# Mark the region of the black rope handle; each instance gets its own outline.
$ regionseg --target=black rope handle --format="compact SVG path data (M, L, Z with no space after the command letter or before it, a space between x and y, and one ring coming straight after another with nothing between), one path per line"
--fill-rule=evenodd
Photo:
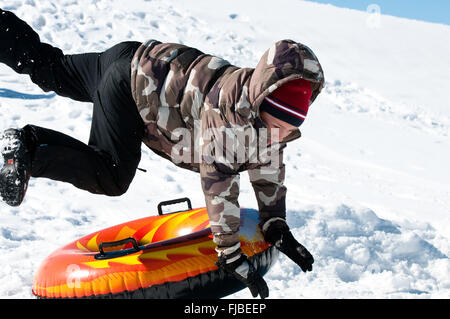
M162 208L164 206L166 206L184 202L187 202L188 208L188 210L192 210L192 205L190 199L186 197L182 198L176 199L160 202L158 205L158 213L159 215L163 215Z
M140 249L137 242L135 238L131 237L120 240L111 242L106 242L100 243L99 248L99 255L103 257L107 255L106 254L104 251L104 248L113 247L123 245L130 243L132 243L134 251L136 252L140 250ZM114 251L117 252L119 251Z

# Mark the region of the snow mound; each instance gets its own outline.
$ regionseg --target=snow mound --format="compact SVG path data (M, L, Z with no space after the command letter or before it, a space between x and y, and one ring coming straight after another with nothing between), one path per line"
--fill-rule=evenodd
M285 256L280 256L280 261L265 275L271 289L271 297L276 298L412 298L416 297L443 298L448 295L450 284L448 273L450 266L448 241L442 237L428 224L411 229L406 225L399 225L378 217L374 211L366 209L355 209L345 205L341 205L332 209L326 209L322 207L312 207L307 210L289 211L287 220L293 229L294 235L308 248L315 258L313 272L305 274ZM244 291L231 297L249 297L248 292Z

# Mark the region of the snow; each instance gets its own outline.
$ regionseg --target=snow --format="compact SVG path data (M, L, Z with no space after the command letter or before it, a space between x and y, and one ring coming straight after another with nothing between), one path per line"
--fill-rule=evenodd
M3 8L13 11L37 30L43 41L59 47L69 54L100 51L126 40L144 41L151 38L167 42L179 42L222 57L241 67L254 67L263 53L276 40L291 38L306 44L316 53L325 71L326 87L313 105L302 128L302 138L287 147L286 156L288 221L294 234L315 255L314 271L306 274L283 255L265 277L270 288L270 298L450 298L450 105L444 94L450 91L450 63L449 26L386 16L375 17L363 12L303 1L278 0L276 7L270 0L222 1L198 0L194 2L169 0L128 1L125 7L120 0L67 0L45 1L9 1ZM31 179L25 202L19 208L0 203L0 298L32 298L31 289L35 270L50 253L59 247L96 230L157 213L156 207L159 201L187 196L195 207L205 206L198 175L177 167L144 147L140 166L148 172L138 171L129 191L121 197L100 196L81 191L70 185L46 179ZM25 76L16 74L6 66L0 64L0 128L20 127L29 123L58 130L84 141L88 140L92 108L90 104L77 102L42 91ZM256 201L246 174L242 174L240 204L246 207L256 207ZM226 298L252 298L247 289Z

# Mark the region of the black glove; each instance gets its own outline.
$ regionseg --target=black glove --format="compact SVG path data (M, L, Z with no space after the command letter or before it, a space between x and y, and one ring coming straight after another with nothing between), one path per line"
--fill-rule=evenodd
M260 295L261 299L267 298L269 295L269 290L267 285L265 281L261 275L257 273L254 267L248 260L246 255L240 253L240 248L239 253L240 255L238 259L234 260L237 257L234 253L235 257L230 260L230 257L225 255L219 256L218 262L216 264L218 267L224 269L228 273L233 275L237 279L244 283L250 290L253 297ZM229 261L233 259L233 261L227 263L227 259Z
M276 218L274 222L269 220L270 224L265 231L265 240L276 247L276 248L287 256L299 266L305 272L312 271L312 264L314 263L314 259L310 252L302 245L296 240L290 231L288 226L284 220L280 218Z

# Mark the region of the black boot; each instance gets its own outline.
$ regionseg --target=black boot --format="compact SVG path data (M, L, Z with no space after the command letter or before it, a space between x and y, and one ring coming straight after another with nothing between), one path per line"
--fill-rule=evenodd
M23 200L27 189L31 171L31 162L30 153L27 147L27 143L24 130L20 129L7 129L1 138L1 152L4 159L4 163L0 173L0 193L4 201L11 206L19 206Z
M310 252L294 238L285 220L281 218L273 218L266 221L263 226L263 230L266 241L276 247L276 248L287 256L298 265L299 265L304 272L312 271L312 264L314 263L314 259Z
M17 73L26 74L30 74L32 70L40 45L40 39L38 34L25 22L17 17L14 13L0 9L0 62L4 63L15 70Z

